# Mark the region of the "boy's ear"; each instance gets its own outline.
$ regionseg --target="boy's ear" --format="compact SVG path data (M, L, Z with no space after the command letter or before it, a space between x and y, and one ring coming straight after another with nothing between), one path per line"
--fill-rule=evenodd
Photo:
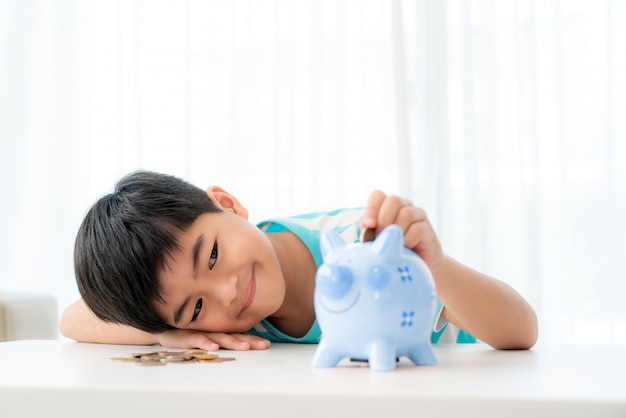
M248 219L248 212L246 208L239 202L237 198L220 187L218 186L209 186L206 192L209 198L219 207L223 210L233 213L244 218L244 219Z

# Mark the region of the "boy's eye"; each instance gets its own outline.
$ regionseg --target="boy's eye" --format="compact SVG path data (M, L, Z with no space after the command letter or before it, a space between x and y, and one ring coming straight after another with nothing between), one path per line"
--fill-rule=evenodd
M215 242L213 246L209 260L209 269L212 270L217 260L218 256L218 249L217 242Z
M197 302L194 309L193 314L191 321L192 322L194 322L197 318L202 308L202 304L203 302L201 297Z

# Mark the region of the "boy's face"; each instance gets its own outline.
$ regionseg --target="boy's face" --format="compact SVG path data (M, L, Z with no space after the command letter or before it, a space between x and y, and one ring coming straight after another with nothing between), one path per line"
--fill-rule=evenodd
M285 291L284 277L276 254L267 236L254 225L247 221L247 211L241 210L229 201L222 201L224 212L203 214L185 231L177 236L181 248L169 256L166 268L160 271L158 279L164 303L156 303L157 312L168 324L177 328L216 332L244 332L263 319L276 312L283 302Z

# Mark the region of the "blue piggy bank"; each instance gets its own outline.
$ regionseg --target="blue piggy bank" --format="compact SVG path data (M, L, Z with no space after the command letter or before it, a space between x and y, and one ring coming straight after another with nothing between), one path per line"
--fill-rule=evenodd
M432 328L436 313L436 297L433 278L426 264L412 251L404 247L403 231L397 225L391 225L381 231L374 241L347 245L335 231L323 231L320 241L323 263L317 271L314 298L314 308L322 334L313 362L313 367L333 367L344 357L359 360L368 360L370 369L381 371L394 370L398 357L407 355L416 365L432 365L437 363L430 341Z

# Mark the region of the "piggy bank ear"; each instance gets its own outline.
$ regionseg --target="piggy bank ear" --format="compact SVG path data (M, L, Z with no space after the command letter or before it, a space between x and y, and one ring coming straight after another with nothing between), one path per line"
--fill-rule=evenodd
M383 256L390 254L401 254L404 246L404 238L402 229L396 225L390 225L381 231L373 243L373 250L377 253Z
M332 230L322 231L320 238L320 249L322 254L322 258L326 259L327 255L333 251L338 248L344 247L346 245L342 238L339 235L339 234Z

